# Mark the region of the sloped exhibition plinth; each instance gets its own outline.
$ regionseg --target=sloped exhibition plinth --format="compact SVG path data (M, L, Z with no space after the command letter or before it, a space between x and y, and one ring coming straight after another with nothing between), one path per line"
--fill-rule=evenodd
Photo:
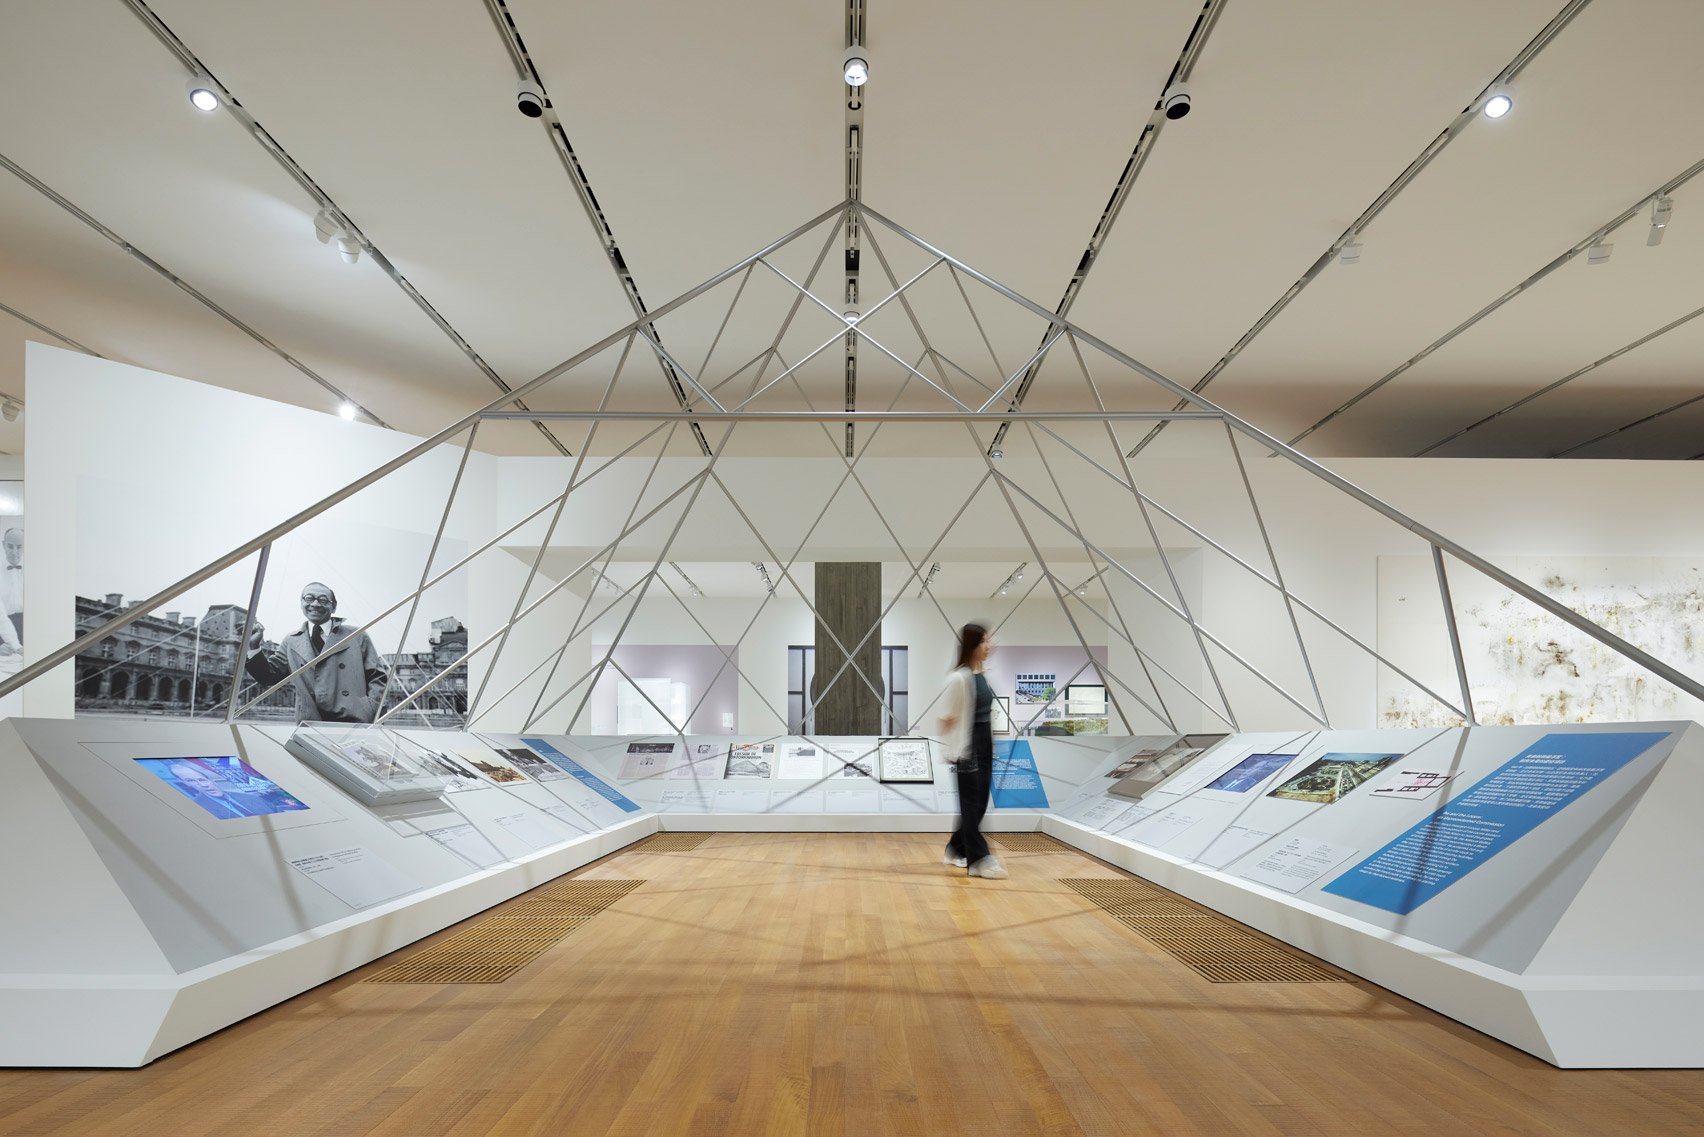
M21 719L0 726L0 759L11 791L0 804L0 849L15 868L0 885L0 1064L135 1067L661 829L922 832L953 826L954 782L930 740L721 737L627 738L416 731L316 732L352 763L346 776L329 777L308 728ZM1703 884L1691 870L1704 856L1696 815L1704 798L1704 727L1682 721L1621 725L1247 733L1219 736L1029 738L998 746L990 830L1041 830L1562 1067L1704 1066ZM371 791L403 750L412 773ZM411 799L363 804L367 792Z
M1704 855L1697 814L1704 797L1704 729L1693 722L1237 735L1132 804L1095 786L1042 823L1045 832L1562 1067L1704 1067L1704 956L1704 890L1694 869Z
M290 729L127 720L19 720L0 723L0 765L9 791L0 807L0 849L14 869L0 884L0 1066L138 1066L655 832L654 814L593 801L580 780L520 778L508 786L470 775L466 790L423 801L364 807L284 750ZM208 769L245 770L243 788L203 792ZM503 739L442 736L439 746L492 753Z

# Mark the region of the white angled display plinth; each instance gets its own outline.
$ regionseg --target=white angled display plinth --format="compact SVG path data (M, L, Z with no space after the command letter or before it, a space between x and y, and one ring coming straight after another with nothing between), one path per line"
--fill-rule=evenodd
M636 807L599 822L588 821L547 783L466 788L443 797L369 808L285 750L292 729L122 719L18 720L0 722L0 763L8 793L0 801L0 855L19 869L0 878L0 1066L137 1066L656 832L656 815ZM434 746L476 745L470 735L430 733Z
M1210 755L1217 765L1176 775L1142 800L1157 812L1113 833L1056 813L1042 823L1045 832L1546 1060L1563 1067L1704 1067L1704 958L1704 880L1691 869L1704 861L1704 836L1695 820L1704 801L1704 728L1693 722L1319 732L1289 742L1279 735L1236 735ZM1383 772L1328 803L1275 799L1270 794L1328 754L1372 755L1401 753ZM1235 793L1210 787L1242 759L1269 749L1297 755L1290 765L1252 791ZM1455 773L1443 788L1420 800L1397 800L1374 791L1404 784L1404 769ZM1242 845L1218 868L1205 856L1222 835L1238 828L1268 835ZM1593 765L1593 736L1631 737L1632 758ZM1451 806L1474 801L1475 789L1485 804L1467 825L1445 825ZM1496 825L1517 828L1533 822L1505 845L1494 841ZM1162 822L1167 813L1194 818L1179 834ZM1589 756L1570 767L1565 760L1572 751ZM1414 866L1404 882L1393 866ZM1435 850L1414 861L1412 848Z

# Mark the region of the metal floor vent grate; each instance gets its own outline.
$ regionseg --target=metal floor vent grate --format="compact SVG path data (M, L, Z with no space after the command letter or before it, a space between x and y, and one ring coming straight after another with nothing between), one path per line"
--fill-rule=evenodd
M550 883L503 907L501 911L414 954L404 960L367 978L369 983L499 983L505 981L606 908L644 883L641 879L618 880L569 880Z
M1123 924L1213 983L1344 982L1348 977L1304 955L1262 937L1225 918L1139 880L1107 878L1068 878L1060 881Z
M658 852L687 851L697 849L716 834L708 832L661 832L638 844L630 851L647 853Z
M1072 848L1043 833L1037 832L1022 832L1018 833L992 833L987 835L994 843L1006 850L1014 852L1076 852Z

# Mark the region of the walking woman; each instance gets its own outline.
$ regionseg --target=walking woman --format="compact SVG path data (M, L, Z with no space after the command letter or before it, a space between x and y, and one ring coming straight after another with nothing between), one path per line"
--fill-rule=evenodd
M994 646L984 626L969 623L961 631L958 661L946 684L939 728L955 770L960 810L957 827L948 842L943 864L968 868L968 875L991 879L1005 879L1009 874L991 852L979 828L988 807L991 791L993 756L991 713L994 696L983 667Z

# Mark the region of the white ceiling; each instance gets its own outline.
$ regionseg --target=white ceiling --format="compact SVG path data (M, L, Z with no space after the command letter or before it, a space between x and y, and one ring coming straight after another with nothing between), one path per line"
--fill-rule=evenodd
M369 256L351 268L312 237L315 202L229 113L196 114L183 96L187 71L123 0L8 5L0 40L0 153L323 379L324 387L12 173L0 169L0 305L106 356L330 412L340 391L398 429L427 433L489 401L499 389ZM1074 322L1186 386L1197 382L1555 15L1563 1L1228 0L1193 64L1194 114L1160 130L1070 314ZM152 0L152 9L505 383L517 386L618 329L635 315L543 124L514 112L514 66L483 0L270 4ZM1206 387L1206 394L1286 439L1309 428L1704 156L1689 126L1704 101L1704 6L1687 0L1594 0L1519 73L1511 116L1468 124L1364 230L1361 264L1328 266ZM864 91L863 202L1051 310L1059 301L1202 8L1201 0L1036 4L1012 0L870 0L865 15L873 78ZM643 0L573 5L506 0L645 303L654 308L828 208L844 196L843 3L757 0L710 6ZM1704 306L1704 177L1675 191L1674 221L1661 248L1646 248L1644 212L1619 229L1609 264L1573 259L1304 440L1316 455L1412 454ZM1441 455L1689 458L1704 451L1704 400L1658 414L1699 394L1700 317L1435 450ZM708 385L769 347L793 291L760 268L658 322L665 345ZM1045 322L964 281L983 326L970 321L952 275L938 268L909 292L938 351L994 387L1036 348ZM830 251L812 294L841 310L840 236L823 227L776 254L775 266L802 281L821 248ZM841 404L844 362L836 344L771 395L773 405ZM879 228L864 244L863 307L889 291L877 249L902 281L929 264L925 254ZM532 400L538 408L594 407L621 353L611 350ZM611 406L663 410L674 401L653 356L634 352ZM866 343L859 351L859 407L876 410L899 396L907 371ZM0 392L22 397L22 342L61 342L0 310ZM1085 388L1063 352L1041 369L1031 406L1081 406ZM831 313L806 303L780 349L788 365L836 334ZM868 332L913 365L923 346L897 303L870 317ZM834 439L780 428L747 432L744 449L822 453ZM508 423L481 432L482 444L502 452L545 453L537 431ZM1170 405L1126 374L1105 393L1120 406ZM606 427L596 448L613 451L642 432ZM22 423L0 423L0 450L22 450ZM875 453L916 446L916 432L890 431ZM914 381L899 405L934 398ZM746 291L704 364L743 279ZM572 447L586 427L557 427Z

